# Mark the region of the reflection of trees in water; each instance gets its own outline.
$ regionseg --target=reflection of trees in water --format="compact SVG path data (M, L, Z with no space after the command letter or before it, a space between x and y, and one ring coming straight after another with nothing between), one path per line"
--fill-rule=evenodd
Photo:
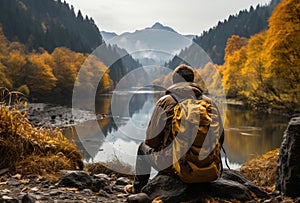
M242 107L234 106L228 106L225 119L225 135L226 137L225 142L227 154L231 162L243 163L250 158L256 155L259 155L264 153L275 148L279 147L281 142L283 133L286 128L287 124L288 118L282 116L276 115L272 115L261 112L255 112L248 110L243 109Z

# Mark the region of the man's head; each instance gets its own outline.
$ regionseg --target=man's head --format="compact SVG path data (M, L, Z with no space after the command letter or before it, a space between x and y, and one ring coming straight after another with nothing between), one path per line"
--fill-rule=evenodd
M181 82L193 82L194 80L194 69L190 66L184 65L186 64L182 64L178 66L177 66L175 70L173 72L173 84Z

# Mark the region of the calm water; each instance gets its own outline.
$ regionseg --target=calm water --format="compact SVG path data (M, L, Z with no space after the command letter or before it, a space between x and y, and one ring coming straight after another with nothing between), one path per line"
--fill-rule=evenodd
M116 159L120 161L134 165L136 153L138 145L145 137L145 133L154 105L157 100L164 92L144 90L142 91L126 91L115 92L112 96L111 94L103 95L97 109L99 117L98 121L89 121L76 126L76 129L66 129L65 133L70 134L75 132L74 138L84 155L86 161L103 162ZM225 119L225 146L231 167L235 168L255 155L259 155L276 148L280 146L282 139L283 133L287 126L288 118L280 115L271 115L260 112L255 112L243 109L239 106L227 105L227 110L224 115Z

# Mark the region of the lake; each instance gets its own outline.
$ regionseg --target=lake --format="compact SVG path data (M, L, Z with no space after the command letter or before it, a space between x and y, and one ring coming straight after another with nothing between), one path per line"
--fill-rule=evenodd
M120 91L109 94L101 95L100 103L96 108L98 119L85 122L80 124L75 127L65 129L64 132L68 137L72 137L82 151L87 162L105 162L116 159L122 162L127 163L133 166L135 162L137 148L139 143L145 138L145 132L155 103L165 92L159 91L134 89L131 91ZM226 150L230 167L237 168L243 163L253 157L274 149L279 147L281 143L283 135L288 123L289 118L279 115L273 115L262 112L257 112L245 109L239 105L223 104L227 107L224 113L225 138L225 142L224 146Z

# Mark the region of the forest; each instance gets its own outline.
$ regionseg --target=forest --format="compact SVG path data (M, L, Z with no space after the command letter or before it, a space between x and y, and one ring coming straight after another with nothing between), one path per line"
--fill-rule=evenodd
M220 43L212 39L218 38L226 41L225 47L219 49L224 51L223 63L219 66L217 62L200 65L198 69L199 74L198 81L202 78L209 78L206 83L204 89L211 90L224 88L227 98L242 101L246 106L267 111L274 109L292 112L299 111L300 74L299 63L300 19L299 21L300 3L293 0L285 0L278 4L277 0L273 0L269 6L259 6L255 9L251 7L249 11L242 11L237 15L231 17L216 27L196 38L196 43L207 37L206 43L213 42L222 47ZM2 13L0 18L2 25L0 29L0 86L19 91L29 96L31 101L40 102L48 102L64 104L70 104L74 85L79 69L88 56L88 52L94 48L90 43L85 50L71 46L73 37L67 37L72 41L61 41L65 44L57 44L48 47L34 29L34 23L28 27L12 33L7 16ZM18 8L7 10L12 14L17 11L26 16L26 9L32 9L31 16L41 21L37 24L52 28L59 24L66 29L78 29L82 26L88 26L98 31L91 18L82 18L80 10L76 16L73 7L59 1L49 1L44 5L33 5L34 0L13 1L5 5L9 8ZM102 93L113 89L120 79L129 72L141 66L138 62L133 59L126 51L115 46L105 45L99 32L96 42L104 47L100 51L101 58L91 56L90 63L97 67L97 71L103 72L104 76L98 87L98 92ZM229 30L236 21L236 28L245 23L244 29L240 29L241 35L235 34L219 37L217 33L221 33L222 28ZM166 66L172 67L182 62L183 55L191 53L187 47ZM50 8L54 7L52 13L47 10L48 19L40 18L36 8L46 8L46 5ZM98 79L93 77L92 68L84 73L87 81L92 81ZM57 21L53 16L59 12L67 12L66 17L60 16ZM259 26L255 29L249 30L250 25L257 21ZM87 90L91 89L91 83L87 82L82 87ZM31 37L22 38L27 32L33 33ZM112 65L108 58L118 58ZM217 95L222 93L210 91L209 93ZM168 81L167 76L158 80ZM212 66L217 68L212 72ZM246 25L245 19L250 20ZM70 21L74 23L63 24ZM209 38L214 33L215 37ZM60 34L51 33L55 36ZM39 32L41 28L36 28ZM253 17L248 18L249 14Z
M234 34L228 38L224 50L224 63L221 65L213 64L213 57L211 63L203 64L198 70L202 78L210 78L203 88L207 90L216 90L224 87L227 98L241 101L246 105L252 108L267 111L277 110L283 112L299 112L300 108L300 63L299 59L300 51L300 20L299 16L300 10L300 2L292 0L284 0L278 4L268 20L268 28L256 34L246 37ZM190 48L185 49L168 64L167 65L172 68L181 63L186 63L186 59L193 57L193 44ZM209 92L217 96L220 92ZM273 0L271 4L276 2Z
M32 0L0 0L0 21L2 24L3 31L8 40L13 41L18 41L26 45L29 50L37 49L41 46L48 51L51 52L57 47L63 46L77 52L87 53L91 53L92 50L103 43L102 37L99 33L99 29L95 24L93 19L87 16L83 17L80 9L76 15L73 7L68 4L69 3L59 1L47 0L40 1Z
M223 84L229 98L236 98L253 107L283 109L295 112L300 110L300 63L299 59L300 55L300 2L292 0L284 0L277 6L269 20L269 29L253 36L248 39L240 37L235 35L228 39L225 51L225 62L222 68L222 78Z
M270 4L264 5L258 5L254 8L251 6L249 10L241 10L238 14L230 15L226 20L220 21L213 27L206 31L202 33L193 40L194 44L200 46L209 56L214 63L219 65L224 63L225 50L227 39L233 35L236 35L247 38L251 37L251 36L268 29L268 20L277 4L281 1L279 0L271 0ZM190 55L193 57L194 53L193 51L193 47L188 47L187 49L181 50L183 51L177 55L179 56ZM173 68L178 65L179 61L176 57L167 65Z
M73 88L77 75L77 73L88 56L82 53L71 51L70 49L63 47L58 47L51 53L45 50L40 50L37 52L27 52L25 47L26 46L18 42L9 42L3 34L3 33L0 27L0 86L19 91L30 97L31 101L48 102L69 104L71 101ZM104 76L99 85L101 91L106 91L112 88L113 83L109 77L107 69L108 69L100 60L93 56L94 67L97 67L97 71L103 72ZM93 72L87 72L85 81L95 80ZM90 84L86 82L87 83L82 84L88 91ZM95 72L95 69L90 70Z

